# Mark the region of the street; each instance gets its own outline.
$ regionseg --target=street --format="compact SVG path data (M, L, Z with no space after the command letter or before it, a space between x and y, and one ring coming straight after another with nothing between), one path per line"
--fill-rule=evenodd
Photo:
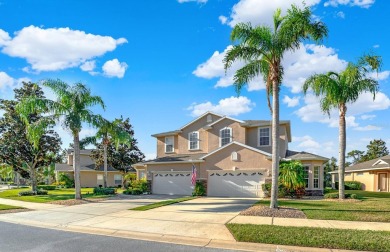
M72 251L92 251L96 252L100 251L105 252L113 251L117 252L124 251L148 251L152 252L159 251L186 251L184 252L201 251L212 252L233 251L231 250L226 250L171 244L146 241L103 236L69 232L34 227L0 222L0 251L11 252L30 251L28 252L61 251L67 252Z

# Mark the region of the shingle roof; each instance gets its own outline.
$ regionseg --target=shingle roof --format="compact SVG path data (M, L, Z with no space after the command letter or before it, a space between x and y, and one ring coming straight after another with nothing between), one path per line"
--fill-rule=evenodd
M193 162L201 161L201 159L200 158L205 155L207 154L205 153L199 153L195 154L182 154L166 156L142 162L135 164L136 165L140 165L153 163L176 162L186 162L195 161Z
M80 154L89 155L91 155L93 150L95 149L82 149L84 150L80 150ZM74 151L74 149L68 149L67 152L67 154L72 154Z
M372 169L385 168L389 168L390 170L390 155L389 155L374 159L364 162L353 165L345 168L345 170L346 172L351 171L368 170ZM388 163L387 165L385 164L378 164L374 166L374 162L375 163L380 160L382 160ZM330 173L336 173L339 171L337 170L333 171Z
M299 160L321 160L325 161L329 160L328 158L311 153L302 151L302 152L293 151L291 150L287 150L286 153L286 159Z
M155 134L152 135L152 137L169 136L172 135L176 135L182 132L179 130L175 130L173 131L164 132Z
M249 127L262 126L271 125L272 123L272 121L270 120L244 120L244 123L241 123L241 126L245 127ZM280 122L278 123L283 124L290 123L290 121L286 120L280 120Z

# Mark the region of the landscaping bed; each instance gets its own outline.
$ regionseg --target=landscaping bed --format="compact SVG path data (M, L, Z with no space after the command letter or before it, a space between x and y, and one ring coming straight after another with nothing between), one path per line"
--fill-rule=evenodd
M290 218L298 218L307 219L306 215L302 211L298 209L285 207L281 207L276 209L272 209L267 206L257 205L249 208L245 210L240 213L241 215L250 216L258 216L269 217Z
M244 242L249 242L273 244L295 246L314 247L334 249L343 249L365 251L373 251L390 252L390 232L381 231L337 229L327 228L301 227L290 227L270 225L233 224L228 224L226 225L237 241Z

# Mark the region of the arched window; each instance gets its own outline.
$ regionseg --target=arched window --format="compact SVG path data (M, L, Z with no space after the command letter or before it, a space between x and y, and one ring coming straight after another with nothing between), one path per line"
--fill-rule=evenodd
M209 113L209 115L207 115L207 123L211 123L212 121L212 117Z
M238 153L234 151L234 152L231 153L231 160L234 161L238 161Z
M220 130L220 147L221 147L231 142L232 140L232 129L230 127L226 127Z

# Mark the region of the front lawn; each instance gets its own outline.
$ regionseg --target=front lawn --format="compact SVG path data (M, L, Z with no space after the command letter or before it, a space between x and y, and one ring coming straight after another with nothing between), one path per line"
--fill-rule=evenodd
M197 198L198 197L182 197L184 198L179 198L175 199L162 201L154 203L147 205L134 208L128 210L143 211L144 211L160 207L164 206L178 203L190 200Z
M385 222L390 222L390 193L358 191L347 190L346 193L353 193L362 197L360 202L349 202L351 201L344 202L320 200L279 200L279 205L282 206L296 208L301 210L306 214L307 218L312 219L338 220L351 221L362 221ZM261 200L255 204L267 205L270 204L269 200Z
M0 205L0 211L8 210L17 209L23 209L22 207L14 206L7 205L1 204Z
M23 196L19 196L18 193L22 191L27 191L32 189L28 188L24 188L22 189L13 189L7 190L0 192L0 198L10 199L23 201L41 203L45 203L59 200L63 200L74 199L75 195L75 189L71 188L67 189L62 189L52 190L48 191L48 195ZM109 196L103 195L93 195L93 188L82 188L81 190L83 198L103 198Z
M244 242L250 242L261 243L296 246L315 247L335 249L341 249L389 252L390 250L390 232L381 231L357 230L334 229L326 228L300 227L289 227L270 225L233 224L228 224L226 225L237 241Z

